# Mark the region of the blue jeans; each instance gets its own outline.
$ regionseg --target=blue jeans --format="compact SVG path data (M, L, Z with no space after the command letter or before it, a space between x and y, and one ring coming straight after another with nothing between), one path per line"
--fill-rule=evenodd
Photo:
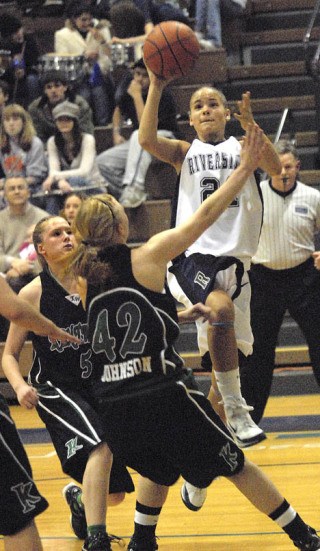
M139 143L138 136L138 130L134 130L129 139L123 143L112 147L98 155L97 161L100 172L108 183L108 191L118 199L119 199L125 187L129 185L144 189L145 183L145 179L147 172L152 160L152 155L142 148ZM163 130L159 130L158 134L170 138L174 137L172 131Z
M221 19L220 4L220 0L196 0L195 25L195 30L204 34L205 39L212 40L217 47L222 46Z
M114 96L114 86L111 77L106 76L101 84L95 85L90 84L88 77L76 88L76 92L84 98L89 104L92 109L94 122L95 126L104 126L110 123L111 121L115 105Z
M240 17L244 11L240 4L231 0L196 0L195 26L195 30L204 34L205 39L212 40L217 47L222 46L222 25L221 21L233 19Z

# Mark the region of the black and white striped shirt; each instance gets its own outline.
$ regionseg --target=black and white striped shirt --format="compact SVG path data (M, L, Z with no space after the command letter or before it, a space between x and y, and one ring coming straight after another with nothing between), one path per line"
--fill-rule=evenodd
M314 235L320 228L320 192L315 189L297 181L292 189L287 193L282 193L271 187L270 181L262 181L261 185L264 207L263 223L257 252L254 256L252 262L256 264L261 264L272 269L288 269L299 265L308 259L314 251Z

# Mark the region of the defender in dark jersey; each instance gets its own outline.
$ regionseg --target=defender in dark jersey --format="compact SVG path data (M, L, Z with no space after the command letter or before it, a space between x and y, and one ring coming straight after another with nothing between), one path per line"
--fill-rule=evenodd
M30 464L4 397L0 394L0 466L1 470L0 485L0 534L4 535L5 551L15 551L19 549L26 551L42 551L42 546L37 528L34 519L48 507L48 503L40 493L32 478L32 472ZM50 335L53 343L54 338L69 339L75 343L78 341L60 329L40 314L25 301L18 297L1 277L0 282L0 310L1 314L23 327L27 327L42 334Z
M89 527L105 525L105 502L108 491L108 475L112 458L104 439L104 428L99 417L89 403L90 378L92 371L92 353L87 336L86 316L77 292L75 278L66 269L70 256L75 246L75 239L68 222L64 218L52 216L39 222L34 231L34 243L44 271L21 291L21 295L58 324L80 339L80 343L65 343L31 334L35 354L29 377L28 385L22 378L17 360L28 333L12 324L11 325L3 356L3 368L16 393L20 404L28 408L36 407L49 432L61 463L63 471L79 482L83 484L83 497L85 505L85 516L81 498L81 490L75 484L67 485L64 494L72 510L72 527L79 538L86 538L86 519ZM110 487L114 503L118 503L124 499L125 492L134 491L130 475L122 464L115 461L112 465ZM96 488L91 500L85 496L90 496L93 488Z
M147 478L147 491L153 500L153 507L138 501L137 508L142 523L135 522L135 533L128 547L129 551L155 551L158 547L155 538L155 524L163 503L163 495L157 492L159 485L171 486L182 475L194 485L204 489L218 475L227 476L253 504L281 526L301 551L320 549L320 539L313 530L304 523L271 482L255 465L248 461L209 402L199 390L191 374L185 371L183 364L174 347L178 329L174 302L165 289L166 266L169 260L180 254L214 222L241 189L250 173L255 169L264 151L263 132L255 125L249 125L241 154L240 163L226 183L212 195L180 226L153 236L146 244L131 250L125 245L129 234L128 220L123 207L110 195L87 199L82 203L75 220L75 229L83 237L73 261L75 273L79 276L82 300L88 304L89 337L92 343L94 370L94 391L97 409L105 423L106 439L114 454ZM101 545L98 551L109 551L110 547ZM91 300L92 287L96 296ZM152 496L152 483L156 485Z

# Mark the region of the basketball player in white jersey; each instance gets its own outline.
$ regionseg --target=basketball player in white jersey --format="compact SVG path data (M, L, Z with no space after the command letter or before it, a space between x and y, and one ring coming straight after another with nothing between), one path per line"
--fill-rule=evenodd
M200 301L211 307L216 321L212 324L197 324L199 349L204 361L204 367L208 367L208 362L213 365L212 387L208 396L214 408L224 419L239 446L246 447L265 439L265 434L252 420L249 413L250 409L241 395L238 361L238 349L245 355L251 354L253 339L250 324L250 286L247 271L250 266L251 258L256 251L262 222L262 203L257 183L253 173L237 197L217 221L182 255L173 261L168 272L168 280L171 291L177 300L186 306ZM140 126L139 137L141 145L156 157L173 165L179 176L175 205L173 209L173 224L178 225L195 211L202 202L225 182L239 164L241 144L235 137L225 138L225 127L231 116L224 95L215 88L205 87L199 89L192 95L190 103L190 125L195 128L198 137L191 143L180 140L166 139L157 135L157 119L158 107L162 92L168 81L159 80L150 70L150 86L148 96ZM264 135L266 146L260 168L272 176L282 171L279 158L268 138ZM250 104L250 93L246 92L238 104L240 113L235 115L244 131L254 120ZM193 509L201 508L205 495L188 485L183 487L182 494L186 505ZM189 501L194 497L194 503Z

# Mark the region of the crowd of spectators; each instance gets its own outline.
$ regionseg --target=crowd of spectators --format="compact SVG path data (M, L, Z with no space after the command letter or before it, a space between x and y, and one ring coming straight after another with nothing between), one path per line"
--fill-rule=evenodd
M184 3L182 8L177 0L159 3L152 0L67 0L61 3L64 10L65 22L61 28L52 32L51 42L55 51L40 55L36 34L26 31L24 27L25 20L10 11L1 14L0 23L0 110L2 115L0 133L0 207L7 206L2 189L7 176L23 176L29 184L32 202L54 214L61 206L61 200L57 198L57 191L64 193L71 191L74 187L93 187L93 180L104 181L95 162L94 127L113 123L114 135L118 132L113 120L120 120L136 130L139 119L140 108L136 109L136 102L129 92L125 97L129 104L128 109L124 106L124 93L134 79L134 64L142 57L141 47L146 34L159 20L174 19L190 24ZM65 101L76 106L72 132L67 135L63 132L59 134L59 120L54 115L55 108ZM78 172L87 160L88 152L93 158L86 172ZM120 63L124 70L115 82L113 70ZM56 179L56 172L63 171L74 180ZM125 138L114 138L114 146L118 146ZM173 99L170 112L175 118L176 110ZM130 59L123 54L130 48ZM137 47L127 43L132 38ZM82 155L78 156L82 146Z
M137 130L149 83L148 74L141 59L144 36L160 20L175 19L190 24L186 11L173 1L159 4L152 0L68 0L63 3L65 22L57 31L53 28L49 43L53 44L53 51L44 52L38 45L36 33L28 32L24 19L25 11L2 10L0 24L0 237L1 274L16 291L38 273L38 266L34 259L29 237L31 228L44 215L61 213L70 220L83 196L108 190L119 198L127 187L123 200L129 208L138 207L146 198L144 179L152 158L138 146ZM102 152L98 163L94 133L95 126L104 126L110 123L113 127L114 147ZM174 137L176 128L176 107L172 96L168 95L160 127L170 136ZM115 160L119 165L111 176L105 166L109 158L109 151L115 155ZM132 129L131 136L126 142L121 132L122 122ZM0 319L0 340L6 337L7 323ZM118 79L114 78L114 65L123 65ZM121 40L132 37L136 45L122 45ZM122 57L127 48L131 49L130 59Z
M81 200L81 193L87 194L108 190L127 208L137 208L148 198L145 186L147 172L153 157L138 144L138 128L149 86L149 77L142 60L142 47L146 36L158 22L173 19L189 25L191 13L195 30L203 49L212 50L222 46L222 19L242 17L246 6L246 0L140 0L65 0L63 4L65 21L61 28L52 32L53 51L41 57L36 36L25 29L24 20L9 11L0 15L0 116L0 215L13 216L6 184L14 179L19 179L20 185L13 186L11 194L22 195L25 186L29 204L45 213L58 214L70 196L71 212ZM171 91L166 88L160 107L158 130L163 136L178 138L177 109ZM10 224L0 229L0 250L25 266L28 248L20 249L27 240L27 228L22 225L16 236L15 251L7 248L7 233L11 233ZM109 124L112 132L112 147L107 147L97 155L94 133L95 126L104 126ZM18 288L25 276L32 277L33 272L14 274L15 267L10 264L1 268L12 287ZM118 63L119 52L124 67L120 78L115 79L114 65ZM80 60L80 66L71 65L72 59ZM130 60L125 55L129 44ZM29 220L28 228L38 220ZM59 67L54 62L56 56L59 60ZM19 216L14 226L20 223Z

